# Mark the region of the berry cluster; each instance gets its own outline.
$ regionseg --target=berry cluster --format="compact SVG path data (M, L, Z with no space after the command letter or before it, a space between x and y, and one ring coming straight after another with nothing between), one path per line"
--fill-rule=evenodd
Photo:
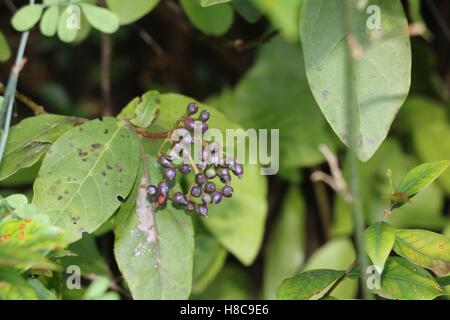
M234 190L230 185L231 181L231 173L241 179L243 175L243 166L228 156L224 157L222 152L213 154L212 150L219 150L220 146L215 142L207 143L203 143L201 149L200 161L196 164L190 159L189 164L179 160L183 152L183 148L189 148L194 142L194 130L198 130L204 134L209 128L207 122L210 117L210 113L206 110L201 111L197 120L192 117L198 112L199 106L195 103L190 103L187 107L187 111L175 125L170 134L176 131L181 138L179 141L173 141L165 140L171 145L166 155L160 152L158 161L163 173L163 180L157 185L152 185L148 186L147 191L150 198L156 205L156 207L162 207L169 199L177 207L184 209L189 213L196 212L203 217L208 217L208 205L220 203L223 197L228 198L232 197ZM194 181L186 194L179 192L171 192L171 188L174 184L178 172L185 177L191 173L195 174ZM218 185L219 180L223 185Z

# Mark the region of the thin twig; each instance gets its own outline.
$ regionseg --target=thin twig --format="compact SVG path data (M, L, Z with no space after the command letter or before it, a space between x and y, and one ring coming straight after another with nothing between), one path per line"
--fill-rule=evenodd
M449 43L450 41L450 31L445 20L444 20L434 2L433 1L427 0L425 2L429 8L432 14L436 20L444 36Z
M147 32L144 28L140 27L137 25L133 25L133 26L135 30L138 34L139 36L149 47L153 49L158 56L162 56L165 55L165 51L162 48L154 39L149 32Z
M21 102L29 108L36 115L45 114L48 112L44 109L45 108L32 100L32 99L17 91L16 90L15 97L15 98ZM5 90L5 86L1 83L0 84L0 94L3 94Z
M4 3L7 8L8 6L8 9L12 12L10 13L15 13L17 10L17 8L11 0L3 0Z
M101 85L103 101L102 115L110 116L113 115L112 105L111 88L111 84L110 71L112 55L112 43L111 36L107 34L102 34L101 37Z
M338 278L332 286L324 295L324 297L326 297L330 295L338 286L341 282L345 280L351 272L357 265L358 264L358 260L356 258L352 263L346 270L344 274L339 278Z

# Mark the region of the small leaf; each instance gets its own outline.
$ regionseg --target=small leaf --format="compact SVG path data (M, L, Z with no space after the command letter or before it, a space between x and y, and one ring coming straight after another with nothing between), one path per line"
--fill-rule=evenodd
M5 37L3 33L3 32L0 31L0 62L8 61L11 55L11 50ZM2 101L0 98L0 106L2 102Z
M381 284L379 289L373 289L374 292L382 297L390 299L409 300L430 300L442 295L445 295L445 292L432 276L424 269L409 262L403 258L399 257L390 257L387 261L383 274L381 276Z
M196 28L207 34L216 35L222 35L231 27L234 17L233 9L228 4L224 4L207 7L201 7L195 0L180 0L180 3L189 19Z
M74 42L77 36L79 29L75 28L75 25L72 25L73 19L77 19L77 12L73 12L69 9L73 9L77 10L78 6L74 6L65 8L60 16L58 26L57 34L59 39L64 42L69 43Z
M450 161L448 160L433 162L422 164L409 171L407 175L403 178L397 188L397 192L402 192L410 198L417 194L421 190L429 185L443 173L450 165Z
M256 22L262 17L262 13L251 1L247 0L234 0L230 3L236 11L247 21L251 23L255 23Z
M54 142L63 134L79 122L78 118L55 115L45 114L38 116L27 118L22 121L18 124L12 127L5 148L5 152L0 165L0 180L3 180L13 175L18 171L32 166L41 159L42 155L46 153Z
M138 104L135 109L135 118L131 120L131 123L136 126L143 128L148 128L152 124L156 117L159 112L160 104L161 103L160 99L160 95L158 91L150 91L142 96L141 100Z
M118 16L109 10L105 8L94 5L84 3L80 3L84 14L89 23L95 28L102 32L107 33L113 33L117 31L119 27L119 20Z
M21 8L15 13L13 17L11 22L13 27L18 31L22 32L31 29L39 20L42 14L44 6L40 4L36 4L32 5L28 5Z
M233 0L197 0L198 3L203 7L207 7L213 5L224 3L232 1Z
M16 194L8 196L5 200L11 208L16 209L22 207L28 203L28 199L25 195L21 194Z
M430 269L439 276L447 276L450 272L450 238L436 233L425 230L397 230L396 243L395 241L394 251L401 256L420 266Z
M83 232L92 233L114 213L121 204L118 197L126 198L133 186L137 174L139 159L139 139L134 131L125 127L114 118L105 117L103 121L93 120L79 127L69 130L53 144L43 161L38 177L33 185L34 193L33 204L37 206L41 212L49 216L52 224L60 226L67 231L71 242L80 239Z
M120 20L120 24L125 25L136 21L144 16L150 12L159 2L159 0L126 0L128 1L120 0L105 0L109 8L113 13L117 14Z
M322 269L316 269L300 273L300 274L294 277L284 280L278 289L277 296L278 299L287 300L307 300L314 297L319 298L325 293L327 289L341 277L345 275L345 271L341 271Z
M371 260L374 264L379 274L383 272L385 262L387 259L394 245L395 241L396 233L395 229L389 224L385 222L379 222L373 224L366 230L365 235L365 248L367 253Z
M0 300L37 300L38 296L34 289L20 274L20 272L14 271L9 268L0 268L0 281L1 285L0 296Z
M51 291L46 288L42 282L37 279L33 278L29 278L31 279L28 279L28 283L33 289L37 296L38 301L39 300L58 300L55 294Z
M49 37L53 36L56 34L58 27L60 14L59 9L59 7L55 5L56 6L50 6L44 13L40 22L40 29L42 34Z

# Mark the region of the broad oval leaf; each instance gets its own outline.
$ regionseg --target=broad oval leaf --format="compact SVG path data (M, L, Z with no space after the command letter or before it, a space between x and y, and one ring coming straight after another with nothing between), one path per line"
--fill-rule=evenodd
M60 14L59 9L59 7L55 5L56 6L50 6L44 13L40 22L40 30L43 35L48 36L50 37L55 35L57 31L58 27Z
M75 15L77 13L71 11L68 7L64 7L63 11L60 16L59 19L57 33L59 39L64 42L69 43L74 42L77 37L79 30L75 28L69 28L70 24L75 21L70 20L75 18L74 17L74 13ZM73 8L77 8L76 6Z
M130 289L134 299L188 299L191 290L193 266L194 236L191 218L182 211L173 207L169 203L165 208L155 211L154 204L149 204L145 187L150 183L156 184L162 177L155 157L149 156L149 178L138 179L136 187L118 213L115 223L115 241L114 252L119 267Z
M327 269L317 269L299 273L301 274L283 281L278 289L277 296L278 299L287 300L307 300L314 297L319 298L327 292L325 291L341 277L345 275L345 271L339 271Z
M133 186L138 169L139 157L139 140L135 132L113 118L105 117L103 121L93 120L79 127L69 130L53 144L43 161L38 177L33 185L34 193L33 204L37 206L41 212L48 215L51 223L66 230L72 242L80 238L83 232L92 233L114 213L120 205L119 197L126 198Z
M159 0L129 0L125 1L121 0L106 0L108 8L118 16L120 20L120 24L125 25L134 22L138 20L150 12L159 2Z
M394 245L396 236L396 229L389 224L385 222L378 222L373 224L366 230L365 235L365 246L366 252L375 266L379 274L383 273L384 266L387 259Z
M21 8L15 13L11 21L13 27L18 31L22 32L30 29L38 22L41 17L44 6L41 4L34 4L32 5L28 5Z
M105 8L94 5L82 3L80 5L87 20L92 26L102 32L107 33L113 33L117 31L119 27L119 19L117 15L109 10Z
M374 292L382 297L390 299L407 300L430 300L442 295L445 295L445 291L425 269L413 264L401 257L390 257L387 261L383 274L381 276L380 287L373 289Z
M394 251L401 256L420 266L430 269L439 276L447 276L450 272L450 238L436 233L425 230L414 230L397 230L396 243L395 241Z
M3 180L11 176L19 170L30 167L40 160L41 156L47 152L55 141L63 134L70 129L81 120L73 117L46 114L28 118L22 121L18 124L12 127L5 148L5 152L0 167L0 180Z
M411 198L421 190L429 185L443 173L450 165L450 160L442 160L444 161L439 161L427 163L422 164L414 168L410 171L407 174L401 181L396 190L405 194Z
M352 31L358 41L359 56L354 59L356 84L353 94L357 99L359 118L355 120L358 132L357 155L363 161L369 160L386 137L392 122L408 94L411 81L411 52L407 21L401 1L373 0L370 4L380 7L381 20L380 28L369 28L370 17L364 9L357 9L355 1L353 13L354 22ZM334 0L305 0L302 11L300 29L308 80L315 98L332 128L344 143L348 143L348 138L346 90L349 79L345 62L347 41L342 2Z
M284 279L292 276L299 271L304 259L305 254L304 250L305 242L305 205L299 189L295 187L291 187L283 201L283 205L281 211L272 231L271 232L265 255L263 281L264 299L272 299L276 298L276 293L280 283Z
M189 19L196 28L207 34L216 35L221 35L228 31L232 24L234 19L234 12L228 3L206 7L201 7L197 1L191 0L180 0L180 3Z

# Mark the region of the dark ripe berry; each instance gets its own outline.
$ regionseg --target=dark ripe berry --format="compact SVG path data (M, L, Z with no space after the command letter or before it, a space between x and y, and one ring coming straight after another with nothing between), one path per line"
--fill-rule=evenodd
M190 103L187 107L187 112L190 116L191 115L195 114L198 110L198 105L195 103Z
M196 174L195 181L198 185L202 185L205 184L207 179L206 178L205 174L201 173L197 173L199 174Z
M174 203L181 205L185 205L187 204L187 200L185 196L185 195L180 192L177 192L173 194L172 199Z
M206 193L205 193L202 198L203 203L207 204L211 203L212 199L211 195Z
M194 202L190 201L187 201L186 206L186 210L189 212L193 212L195 210L195 206Z
M213 182L209 182L205 185L204 189L206 193L211 194L215 192L216 190L216 186Z
M200 188L196 186L194 186L191 190L190 194L192 195L192 196L197 198L201 196L202 192L201 188Z
M157 187L153 185L149 185L147 188L147 194L150 196L155 196L157 194L158 190L158 188Z
M187 129L192 130L194 129L195 123L194 119L190 118L186 118L184 121L184 125Z
M163 180L164 181L161 181L158 185L158 190L160 194L166 196L168 194L169 190L169 186L167 182Z
M203 204L199 204L197 208L197 210L198 214L205 218L208 217L208 210L207 206Z
M216 175L216 170L212 167L211 167L206 170L205 174L208 179L213 179Z
M170 167L172 166L172 162L170 160L163 156L160 156L159 158L159 162L163 167L168 168L166 167Z
M167 196L162 194L159 194L156 200L156 206L158 207L162 206L166 203L167 199Z
M183 164L179 166L179 171L184 175L189 174L191 170L191 169L190 165L186 164Z
M210 116L210 115L209 111L205 110L204 110L200 113L199 117L199 120L203 122L207 122L209 120Z
M213 193L212 198L212 202L213 204L217 204L221 202L222 198L222 193L219 191L217 191Z
M176 170L173 168L166 168L164 172L165 177L170 181L172 181L176 176Z
M232 197L232 196L234 192L233 188L230 186L224 186L222 190L222 192L223 196L228 198Z
M209 127L207 124L203 123L201 127L201 128L202 133L206 133L204 132L208 131Z
M236 163L231 167L233 172L237 177L241 178L243 174L243 166L240 164Z
M206 170L208 167L208 166L207 162L199 162L201 163L197 164L197 167L202 170Z
M227 174L228 175L221 175L220 178L221 182L225 184L229 184L231 181L231 175Z

